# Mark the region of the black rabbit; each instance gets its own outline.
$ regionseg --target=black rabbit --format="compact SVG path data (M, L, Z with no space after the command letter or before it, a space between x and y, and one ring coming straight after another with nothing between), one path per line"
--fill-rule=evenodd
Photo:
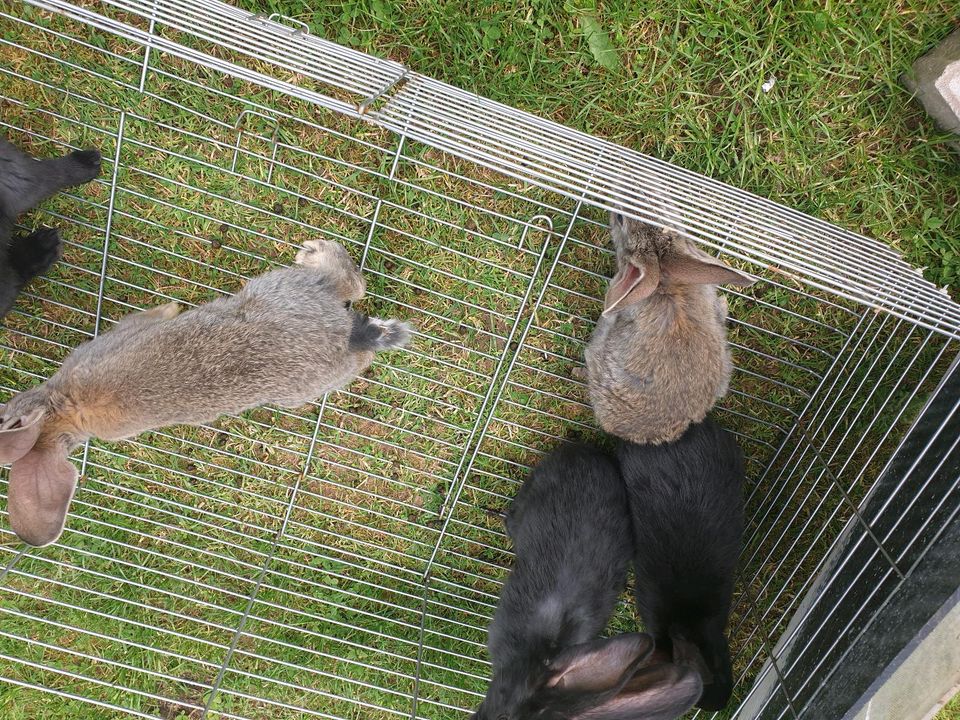
M622 591L633 548L624 484L615 464L604 452L584 446L564 446L551 452L532 472L507 513L506 526L517 553L513 569L505 584L489 631L488 644L494 672L486 697L474 716L475 720L563 720L588 717L593 720L640 717L671 718L690 707L701 691L699 675L691 669L660 662L651 637L635 633L598 641Z
M0 319L8 313L20 291L31 279L48 271L60 256L62 247L58 231L50 228L41 228L29 234L13 235L14 226L19 215L33 208L45 199L64 189L91 181L100 173L101 155L97 150L76 151L61 157L43 160L34 159L0 137Z
M636 601L647 631L655 636L658 649L672 649L675 662L682 658L697 667L703 679L703 693L696 704L704 710L720 710L728 703L732 688L732 668L725 630L730 609L735 570L742 545L744 458L733 436L709 419L691 426L677 441L655 446L622 442L617 451L628 493L635 539Z

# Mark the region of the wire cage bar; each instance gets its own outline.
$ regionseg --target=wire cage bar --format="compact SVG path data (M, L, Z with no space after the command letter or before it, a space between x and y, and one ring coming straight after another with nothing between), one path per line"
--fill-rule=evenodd
M368 310L414 320L418 331L409 349L383 357L353 385L296 411L262 408L206 426L165 428L122 443L92 442L76 455L83 475L65 534L57 546L26 552L10 534L0 502L0 715L27 707L59 717L226 718L460 718L481 699L488 672L484 633L512 555L498 516L539 454L574 433L596 433L579 368L611 266L605 212L613 208L680 229L762 279L746 291L726 290L736 367L733 387L716 414L738 436L748 460L748 525L730 632L738 685L729 717L817 717L824 679L842 670L844 655L914 572L918 557L954 522L958 506L955 416L946 381L959 356L960 307L882 244L641 154L466 93L388 62L323 41L297 22L254 15L213 0L31 0L0 10L0 132L38 154L96 145L106 158L100 180L45 204L38 218L61 228L68 245L64 260L23 298L0 334L0 399L49 376L70 350L134 309L173 300L189 306L237 289L245 278L291 261L300 242L318 236L342 242L368 277ZM884 569L871 597L852 599L844 567ZM829 644L813 663L797 648L829 631ZM890 503L935 511L891 523ZM613 629L633 629L637 622L626 600ZM869 552L869 563L852 565L847 552ZM923 461L931 447L943 462Z

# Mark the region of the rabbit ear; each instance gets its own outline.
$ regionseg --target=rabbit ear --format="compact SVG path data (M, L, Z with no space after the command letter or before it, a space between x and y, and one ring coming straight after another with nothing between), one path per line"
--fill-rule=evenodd
M68 509L77 484L78 472L66 457L66 452L61 446L34 448L14 463L10 470L7 508L11 527L20 539L33 546L42 547L56 542L63 530Z
M645 258L638 264L631 260L625 263L612 279L604 299L604 315L623 308L646 298L654 292L660 281L660 266L656 258Z
M565 693L601 693L615 689L632 675L636 667L654 651L654 642L651 636L639 633L630 633L571 647L560 654L551 664L546 686Z
M572 715L570 720L633 720L641 717L645 720L672 720L680 716L694 705L702 692L702 682L696 670L670 663L665 663L642 668L631 677L618 693L601 704Z
M728 284L747 286L757 282L755 278L746 273L733 269L717 260L694 257L686 254L674 252L662 258L660 262L660 266L664 276L664 280L678 284L707 284L711 285Z
M672 660L682 666L694 668L699 674L704 685L713 682L713 675L697 646L688 640L680 633L676 631L671 631Z
M677 664L693 668L700 675L703 686L702 693L696 705L703 710L718 711L726 707L732 694L733 682L727 642L721 630L714 634L708 634L704 639L704 652L697 645L687 640L678 631L671 631L672 658Z
M25 455L35 444L42 428L43 408L37 408L28 414L4 418L0 413L0 463L5 464L15 462Z

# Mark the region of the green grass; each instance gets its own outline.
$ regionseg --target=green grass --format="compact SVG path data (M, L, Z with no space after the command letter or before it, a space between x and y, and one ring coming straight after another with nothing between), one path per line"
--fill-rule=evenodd
M933 720L957 720L960 716L960 693L951 699L937 714Z
M52 201L25 222L58 224L69 242L64 261L22 301L0 337L2 398L51 374L69 350L94 332L112 174L117 177L102 313L106 320L168 299L194 304L239 287L242 278L291 261L297 245L317 234L341 240L359 260L374 212L379 220L365 262L371 314L414 318L420 332L410 352L387 355L346 392L289 413L263 408L201 428L168 428L125 443L92 443L69 529L59 545L25 557L0 588L0 654L36 664L0 660L0 675L169 719L197 718L262 567L268 571L212 712L266 718L299 716L289 703L351 719L406 715L421 636L421 717L454 718L485 689L485 626L510 557L498 514L540 452L571 433L597 436L578 370L610 268L603 214L588 208L575 224L554 271L548 276L572 203L408 141L391 183L395 136L274 93L155 53L144 96L137 94L142 50L43 12L5 9L86 41L92 49L10 22L0 37L70 60L78 69L4 45L2 122L37 154L57 152L59 144L99 146L106 157L103 181ZM897 72L948 29L947 13L935 5L862 8L856 16L730 4L721 15L686 6L475 5L469 18L456 5L359 3L308 10L306 2L247 5L309 21L314 31L488 96L626 144L892 243L940 284L956 281L956 172L945 143L895 84ZM860 309L772 276L742 295L729 295L738 376L718 415L743 437L751 485L749 562L735 600L733 646L747 686L764 659L754 654L782 631L809 577L850 514L815 463L802 482L755 482L860 318ZM855 383L818 399L852 404L836 435L816 426L810 430L837 467L851 464L849 495L860 500L949 356L943 357L915 399L908 396L942 344L883 317L854 336L890 343L876 368L856 346L846 352ZM63 700L0 682L0 716L22 720L64 714ZM306 471L280 547L268 562L293 483ZM255 102L278 120L246 117L234 167L235 120ZM120 716L79 702L66 709L79 719ZM544 209L555 229L524 231L522 223ZM466 479L444 538L440 537L455 481ZM425 597L419 577L438 543L438 561ZM875 457L869 453L901 408L905 411ZM534 315L523 297L528 288L544 302ZM492 384L503 389L495 409L483 400ZM4 534L0 560L5 563L17 545ZM614 627L637 626L627 605ZM119 112L128 111L116 166ZM768 96L758 88L771 72L779 79ZM808 441L793 437L780 461ZM878 395L854 392L858 384L885 389ZM455 475L477 449L469 476ZM270 168L274 131L282 144ZM306 466L315 427L318 443Z
M275 11L309 23L312 31L337 42L405 63L408 67L507 104L539 114L699 172L892 244L939 286L960 282L960 218L950 209L958 202L958 167L946 141L898 82L898 77L921 54L938 43L956 24L948 5L936 0L860 3L855 7L805 2L786 5L729 0L712 6L680 0L597 2L591 0L500 2L481 0L465 11L461 3L425 0L395 4L371 0L322 5L301 0L243 0L248 9ZM615 63L593 55L589 38L597 27L607 38ZM760 86L772 75L777 83L768 94Z

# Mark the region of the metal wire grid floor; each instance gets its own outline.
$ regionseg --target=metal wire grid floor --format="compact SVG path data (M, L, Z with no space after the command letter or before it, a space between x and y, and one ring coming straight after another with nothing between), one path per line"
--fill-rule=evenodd
M510 557L496 511L505 506L531 461L571 431L594 432L582 384L576 374L610 266L602 208L621 203L635 215L661 217L742 261L765 279L746 294L728 293L738 374L720 415L742 440L750 468L749 529L732 628L739 703L751 704L751 684L773 677L788 703L762 706L773 717L799 717L838 660L828 654L817 677L790 678L797 659L770 662L782 633L803 627L797 611L845 527L870 527L857 510L931 390L957 356L960 310L881 245L619 148L504 108L280 24L211 2L111 2L74 5L57 1L3 11L3 132L40 152L96 144L108 159L100 182L49 205L44 212L70 241L65 261L9 320L0 375L5 395L47 377L69 350L132 309L173 299L189 304L236 289L243 278L291 260L297 244L318 234L345 242L369 278L371 310L415 320L419 334L410 350L381 358L369 376L299 412L262 409L203 428L170 428L123 443L90 445L78 458L84 479L61 544L22 556L5 526L5 571L0 588L0 674L8 708L72 708L71 717L327 717L451 717L477 704L486 681L485 628ZM909 571L872 531L867 538L900 576ZM665 202L664 177L678 190ZM633 626L627 606L616 622Z

